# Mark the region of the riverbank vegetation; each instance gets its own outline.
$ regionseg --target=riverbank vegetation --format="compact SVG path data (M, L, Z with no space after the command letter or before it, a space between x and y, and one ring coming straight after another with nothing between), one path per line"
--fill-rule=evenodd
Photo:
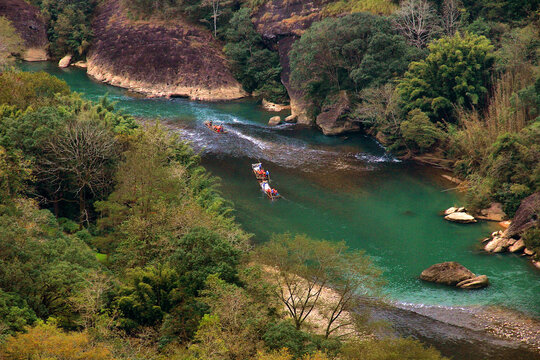
M0 75L0 288L0 358L15 360L38 356L54 359L334 359L339 358L358 359L357 353L367 353L373 359L390 359L397 353L412 359L443 359L437 351L425 348L415 340L386 338L381 330L378 337L366 336L376 329L365 314L355 312L359 294L376 299L382 281L380 272L363 253L350 251L341 243L314 240L304 236L278 235L265 245L253 248L249 237L234 220L231 204L222 198L217 187L220 183L204 169L190 147L157 123L141 126L132 117L117 110L106 97L94 104L71 92L65 82L44 73L29 73L7 70Z
M353 103L350 110L339 115L339 119L362 124L365 131L374 135L392 151L405 158L420 158L432 164L439 164L452 170L466 182L462 186L467 189L469 207L475 211L487 206L492 202L500 202L508 216L512 217L522 199L540 189L538 179L540 159L540 83L539 62L540 36L538 32L537 4L502 1L495 6L489 1L482 7L475 3L452 0L437 3L421 0L407 0L388 18L364 14L354 14L339 18L328 18L311 26L291 50L291 77L296 88L303 92L313 119L324 109L331 108L337 93L347 91ZM359 33L355 24L363 31L369 31L368 21L380 23L372 33ZM329 43L336 47L326 52Z

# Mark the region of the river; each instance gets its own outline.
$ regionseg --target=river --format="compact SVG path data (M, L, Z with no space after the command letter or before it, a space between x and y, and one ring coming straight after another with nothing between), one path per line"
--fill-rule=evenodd
M397 306L392 310L379 311L377 316L394 323L399 334L415 336L439 348L446 355L454 355L459 359L532 359L539 355L519 348L509 342L495 340L470 323L455 320L465 313L474 312L475 306L494 305L522 312L534 318L540 318L540 273L519 256L486 254L481 249L479 240L498 228L493 224L484 222L464 225L447 222L438 213L449 206L461 204L460 194L446 190L452 186L434 169L395 159L371 138L360 135L326 137L314 130L287 124L272 128L265 124L274 113L266 112L253 100L218 103L191 102L185 99L145 99L116 88L92 81L82 69L60 69L49 63L27 63L21 66L28 71L44 70L65 80L74 91L83 93L85 98L96 100L105 94L118 103L117 107L137 117L148 119L159 119L173 131L178 131L202 156L204 166L222 179L222 193L235 204L237 220L253 235L256 242L266 241L273 233L305 233L315 238L345 241L351 248L364 250L384 272L386 298ZM421 271L431 265L442 261L458 261L475 273L488 275L492 285L482 290L464 291L422 282L418 277ZM271 202L260 192L249 165L260 160L271 173L272 184L285 198ZM215 134L202 125L205 120L222 121L229 134Z

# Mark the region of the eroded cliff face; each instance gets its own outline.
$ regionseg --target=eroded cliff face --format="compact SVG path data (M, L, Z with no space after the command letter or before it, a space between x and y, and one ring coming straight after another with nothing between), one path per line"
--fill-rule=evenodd
M299 124L312 124L314 120L308 115L307 110L308 105L304 100L301 92L294 89L290 83L290 74L289 53L294 42L310 27L312 23L321 19L321 13L324 5L330 2L329 0L314 0L310 1L300 0L270 0L263 5L251 16L256 29L263 37L267 41L276 45L279 52L281 65L283 69L281 79L289 94L292 114L296 116Z
M210 32L205 29L186 22L176 21L172 23L141 21L133 21L127 18L119 0L109 0L100 6L93 22L94 40L87 59L87 71L89 75L100 81L152 96L170 96L187 97L193 100L213 101L238 99L247 96L240 84L235 80L228 67L227 61L221 51L222 45L215 41Z
M38 8L35 7L23 0L0 0L0 16L6 17L12 24L25 43L26 50L22 58L27 61L42 61L47 60L47 54L46 49L48 42L46 31L46 27Z

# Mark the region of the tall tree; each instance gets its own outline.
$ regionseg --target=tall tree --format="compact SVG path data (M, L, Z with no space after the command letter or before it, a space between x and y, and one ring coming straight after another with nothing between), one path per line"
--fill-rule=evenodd
M77 118L69 122L63 127L46 143L44 149L45 155L41 160L39 173L52 183L57 185L57 189L62 189L65 182L77 196L79 204L79 224L89 221L88 211L86 202L87 194L91 194L94 197L101 195L111 184L113 167L118 154L117 142L112 131L90 117L88 113L81 113Z
M304 235L298 235L293 237L289 234L285 234L274 237L258 249L258 259L267 266L272 279L277 285L277 296L284 305L294 322L296 329L299 330L313 312L317 312L326 318L325 337L338 332L341 328L354 326L354 320L350 318L351 310L357 305L358 295L373 295L380 287L380 272L361 251L350 251L344 242L315 241ZM335 295L333 300L327 301L321 299L326 297L323 292L331 292Z
M400 9L394 14L393 21L393 25L408 41L412 45L421 48L425 47L437 31L439 27L437 14L430 3L426 0L406 0L401 5Z

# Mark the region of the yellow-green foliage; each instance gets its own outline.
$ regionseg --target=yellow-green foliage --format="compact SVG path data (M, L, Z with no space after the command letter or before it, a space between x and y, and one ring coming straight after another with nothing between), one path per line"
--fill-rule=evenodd
M21 53L23 49L23 41L19 35L16 32L10 21L4 17L0 17L0 68L12 61L12 55Z
M345 13L366 12L381 15L389 15L399 8L399 7L390 0L339 0L339 1L329 4L323 9L323 13L327 16L337 15Z
M36 327L28 328L26 333L20 333L13 337L9 337L0 349L0 358L8 360L47 359L53 360L57 359L70 360L115 360L111 351L102 344L94 344L86 332L77 332L65 333L52 324L38 324Z

